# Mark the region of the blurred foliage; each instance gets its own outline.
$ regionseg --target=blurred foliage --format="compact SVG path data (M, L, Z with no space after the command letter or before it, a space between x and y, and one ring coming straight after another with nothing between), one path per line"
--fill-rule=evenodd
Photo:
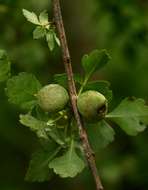
M109 50L112 58L107 68L96 74L95 78L109 80L111 83L114 94L113 106L119 102L124 96L135 96L148 99L148 90L147 86L148 80L148 8L148 2L145 0L122 0L118 1L112 0L91 0L93 1L83 0L74 2L71 0L67 1L61 1L62 5L66 30L71 52L74 69L81 72L79 66L80 59L84 53L88 53L90 49L105 48ZM31 0L26 2L25 0L0 0L0 48L6 49L12 61L12 68L14 74L20 71L34 72L43 84L49 82L52 78L52 74L64 72L60 57L60 50L57 48L52 55L48 50L45 40L38 41L32 40L32 25L27 23L22 14L22 8L39 12L47 8L50 14L51 12L50 0ZM55 176L49 183L35 183L31 184L24 181L25 174L28 164L30 152L36 148L37 144L35 136L29 131L21 126L18 122L17 109L9 105L4 93L3 86L1 83L0 94L0 146L2 151L0 159L0 166L1 170L0 177L0 189L7 190L15 190L19 189L24 190L44 190L51 189L56 190L60 188L67 190L84 190L94 189L93 180L88 169L76 179L62 180ZM116 133L116 141L110 145L105 149L99 151L97 157L99 170L105 185L105 189L114 190L130 189L131 190L148 190L148 183L147 179L148 175L147 167L148 153L147 148L148 138L148 130L136 137L129 137L115 127Z
M117 2L113 0L106 0L104 1L97 1L97 8L95 16L95 21L98 27L97 34L98 38L97 39L99 47L107 47L111 52L112 57L112 61L107 71L109 79L112 83L115 92L116 92L122 96L132 95L139 96L143 95L146 99L148 94L147 83L147 74L148 66L147 62L148 42L148 22L147 24L148 15L147 8L148 10L148 5L147 1L141 0L132 1L128 1L124 0ZM121 80L124 80L124 84L128 84L128 92L126 89L126 85L121 85Z

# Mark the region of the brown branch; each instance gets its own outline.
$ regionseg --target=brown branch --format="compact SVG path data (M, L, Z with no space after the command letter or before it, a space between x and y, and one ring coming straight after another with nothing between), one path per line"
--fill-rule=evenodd
M65 32L63 21L62 17L60 4L59 0L53 0L53 8L54 20L58 31L61 44L61 45L63 60L66 72L68 77L68 81L69 91L71 102L74 114L77 124L79 131L79 133L83 148L85 155L86 158L92 173L96 184L96 189L99 190L103 190L103 187L100 180L97 169L95 159L94 154L89 143L86 131L83 126L77 107L77 95L75 83L74 81L72 68L71 59L69 51L66 37Z

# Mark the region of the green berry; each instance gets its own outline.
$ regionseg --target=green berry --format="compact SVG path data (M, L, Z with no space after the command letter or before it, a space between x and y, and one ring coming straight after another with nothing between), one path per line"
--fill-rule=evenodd
M68 102L69 98L68 91L67 93L66 89L61 86L57 84L50 84L45 86L38 92L37 97L39 106L45 111L47 112L51 112L51 113L59 111L63 109L65 109L64 108Z
M107 101L105 97L100 93L96 91L90 90L88 91L86 91L78 96L77 103L78 109L81 115L87 119L88 120L99 120L101 118L106 114L107 110Z

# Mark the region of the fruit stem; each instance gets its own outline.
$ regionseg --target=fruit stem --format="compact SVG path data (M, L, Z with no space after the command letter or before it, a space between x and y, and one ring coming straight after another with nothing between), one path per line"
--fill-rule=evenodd
M79 134L82 144L85 156L95 181L96 186L96 190L103 190L103 187L101 183L100 177L99 177L96 165L96 163L93 151L88 140L88 137L77 108L77 95L76 88L73 75L71 59L68 46L65 32L62 15L61 12L60 1L58 0L52 0L53 9L54 19L55 25L56 23L57 31L58 31L61 44L62 55L63 57L63 61L67 75L68 79L69 94L70 94L71 103L74 114L77 124L79 130Z
M82 85L81 86L79 90L78 95L79 96L82 92L89 79L89 77L85 77L85 78Z

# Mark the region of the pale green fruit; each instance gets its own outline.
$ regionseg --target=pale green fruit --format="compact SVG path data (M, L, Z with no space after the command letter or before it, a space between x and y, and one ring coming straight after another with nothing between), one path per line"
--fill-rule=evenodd
M101 118L106 114L107 110L107 101L105 97L105 96L98 92L97 91L89 90L90 91L86 91L78 96L77 103L78 109L81 115L87 119L90 120L99 120Z
M37 97L39 106L45 111L48 112L56 112L61 110L64 109L64 108L68 102L69 98L68 91L67 93L66 89L61 86L57 84L50 84L45 86L38 92Z

